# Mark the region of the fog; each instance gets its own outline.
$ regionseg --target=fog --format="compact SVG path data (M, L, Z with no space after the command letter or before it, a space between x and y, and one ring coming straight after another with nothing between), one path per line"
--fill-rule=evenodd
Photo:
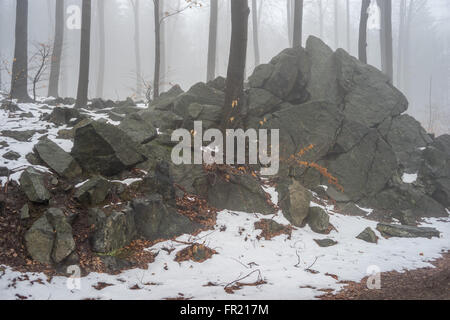
M414 116L430 131L437 134L449 133L450 111L450 2L446 0L407 0L407 5L414 2L409 30L411 48L403 48L403 56L399 55L400 0L393 0L393 12L394 84L408 97L410 104L409 113ZM165 67L161 70L162 92L174 84L178 84L185 90L195 83L206 79L209 15L209 0L164 19ZM136 77L136 68L134 48L134 15L130 0L105 0L106 60L104 98L118 100L135 95ZM335 33L335 0L305 0L303 42L310 34L320 37L335 50L338 45L357 57L359 21L361 6L361 0L350 0L350 37L347 37L346 25L347 19L345 0L336 0L338 7L338 29ZM261 63L265 63L290 44L287 12L288 0L257 0L259 19L259 39ZM1 89L7 91L11 81L8 72L12 63L14 47L15 0L0 0L0 21ZM33 43L51 43L54 31L55 0L29 0L29 54L32 55ZM75 97L77 88L79 55L80 30L65 28L60 91L60 95ZM140 73L145 80L152 82L154 67L154 23L153 0L135 0L140 2L140 33L142 69ZM231 25L230 2L226 0L219 0L219 12L216 75L225 76L229 51ZM97 10L97 0L92 0L91 58L89 98L94 98L99 59L99 40ZM378 10L370 10L368 38L368 63L380 68L379 32L377 24ZM255 66L251 25L250 24L246 73L250 75ZM171 13L186 5L185 0L162 0L164 12ZM66 7L73 5L81 6L81 0L66 0ZM39 87L39 94L46 95L48 90L44 84ZM321 35L319 6L321 2L323 26ZM399 69L398 61L405 61Z

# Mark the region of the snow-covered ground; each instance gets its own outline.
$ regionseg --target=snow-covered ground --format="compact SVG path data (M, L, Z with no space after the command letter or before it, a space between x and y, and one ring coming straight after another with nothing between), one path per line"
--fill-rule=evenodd
M439 258L442 252L450 249L450 218L440 219L427 219L423 226L436 227L441 233L441 238L425 239L421 238L407 239L397 238L385 239L375 230L376 222L360 217L341 215L333 211L333 205L324 207L330 215L330 221L336 229L326 236L315 233L308 226L293 230L291 237L283 235L267 240L257 238L261 231L254 228L254 222L268 216L225 210L219 213L215 230L202 232L195 237L187 235L180 236L177 241L203 243L218 252L212 258L202 263L188 261L179 263L174 261L176 253L188 245L175 241L165 241L147 249L159 253L154 262L149 265L147 270L137 269L130 270L114 275L92 273L82 278L53 277L49 282L44 274L15 272L6 266L0 267L0 299L17 299L18 295L33 299L159 299L180 297L198 299L312 299L324 293L323 289L340 290L344 285L338 282L345 280L358 281L368 275L367 270L398 271L432 266L428 261ZM57 131L62 128L43 121L36 120L42 112L36 104L19 104L24 111L33 113L34 118L9 118L7 113L0 109L0 130L17 130L40 129L49 125L49 137L68 151L71 147L71 141L55 139ZM6 137L9 147L0 150L0 165L12 168L27 164L25 157L41 135L36 133L30 142L22 143ZM230 295L223 289L226 285L251 274L240 283L253 283L261 278L267 283L257 286L244 286ZM379 244L373 244L354 238L367 227L371 227L379 237ZM338 241L337 245L326 248L319 247L314 240L326 238ZM10 150L21 153L19 160L5 162L1 155ZM276 222L287 225L288 221L279 213L273 217ZM277 203L277 194L273 188L267 187L273 201ZM100 290L93 288L100 282L112 284ZM163 247L175 249L168 254ZM370 209L364 209L370 214Z
M255 230L254 223L265 216L225 210L219 213L215 230L202 232L196 237L184 235L176 239L181 242L171 241L162 242L147 250L159 252L154 263L150 263L147 270L137 269L129 270L115 276L111 275L92 273L82 278L55 277L48 282L45 274L27 273L29 279L22 281L24 273L15 272L6 266L4 274L0 278L0 299L17 299L16 294L34 299L157 299L182 297L196 299L313 299L324 292L319 289L339 290L343 287L342 280L359 281L368 274L368 270L390 271L394 270L399 271L433 266L428 261L439 258L442 252L450 249L450 219L428 219L424 225L436 227L442 233L440 238L426 239L421 238L411 239L392 238L388 240L375 231L380 238L378 244L371 244L354 238L368 226L375 230L376 222L360 217L347 216L335 213L327 206L331 222L336 229L326 236L312 232L308 226L293 231L290 239L284 234L270 240L256 239L261 230ZM182 242L194 242L205 244L219 253L202 263L174 261L176 253L188 246ZM259 276L268 283L257 286L245 286L231 295L223 289L228 284L249 274L252 275L239 282L250 283L257 281ZM339 243L335 246L324 248L319 247L313 239L331 238ZM273 219L279 223L288 224L279 212ZM112 285L99 290L94 288L100 281ZM174 248L170 254L160 248ZM214 286L205 286L209 283L217 284ZM311 273L308 268L319 272ZM337 280L330 275L337 275ZM272 188L271 193L277 196Z

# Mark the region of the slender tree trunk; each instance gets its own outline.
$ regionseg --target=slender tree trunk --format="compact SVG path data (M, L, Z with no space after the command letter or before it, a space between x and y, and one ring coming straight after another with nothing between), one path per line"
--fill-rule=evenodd
M99 34L99 66L97 82L96 91L96 96L99 98L103 97L104 87L105 65L105 0L97 0L98 8L98 24L99 30L98 28Z
M408 12L406 20L405 41L404 62L403 74L404 84L404 91L407 96L409 93L409 74L411 62L410 59L411 53L410 55L411 45L411 29L412 25L413 13L415 9L415 0L410 0L409 5Z
M15 35L15 44L14 57L12 69L11 90L10 94L11 98L29 102L31 100L28 94L28 87L27 83L28 77L28 6L28 0L16 0L16 12Z
M216 70L215 72L216 66L216 61L217 41L218 19L218 0L211 0L210 13L209 35L208 46L208 50L207 73L207 83L215 78Z
M222 129L224 130L230 127L235 127L242 123L240 115L242 106L244 74L246 59L248 32L248 19L249 13L248 0L241 0L239 1L231 1L231 12L232 28L229 58L225 94L225 101L222 120Z
M406 0L401 0L400 7L400 17L399 30L398 43L397 66L397 86L402 89L403 82L402 78L403 60L405 30Z
M323 41L324 33L324 24L323 9L323 5L322 0L320 0L318 1L319 11L319 36Z
M335 48L337 49L339 46L339 9L338 0L334 0L334 32Z
M133 1L134 9L133 7L134 15L134 28L135 33L134 38L135 52L136 74L136 94L139 99L142 95L142 84L141 67L140 44L140 17L139 19L140 5L139 7L140 0L135 0Z
M260 54L259 45L258 24L258 11L257 4L256 0L252 0L252 14L253 34L253 44L255 59L255 66L258 66L260 63Z
M287 18L288 34L289 46L292 47L292 39L293 35L292 26L292 0L286 0L287 8Z
M301 47L302 43L302 37L303 15L303 0L295 0L294 5L294 16L293 37L293 47L296 48Z
M360 22L359 33L358 52L359 60L364 63L367 63L367 27L369 14L368 13L368 9L370 5L370 0L362 0L361 13Z
M161 84L160 86L160 90L164 90L165 84L167 81L167 76L166 63L166 29L165 22L161 22L160 25L160 80ZM160 0L159 9L159 16L160 22L163 17L164 17L165 13L164 6L165 1L164 0Z
M55 32L53 46L53 50L51 60L51 66L49 84L49 88L48 95L54 97L59 97L59 83L61 63L62 52L63 48L64 28L64 14L65 0L57 0L55 6Z
M159 8L160 4L160 0L153 0L154 4L154 12L155 34L155 63L154 70L153 91L153 95L154 99L159 97L159 92L160 72L161 52L160 29L160 19L159 14L160 10Z
M82 0L82 21L81 30L80 53L80 57L79 76L77 94L76 107L80 108L86 106L88 101L89 74L90 56L90 48L91 26L91 0Z
M391 0L377 0L380 8L381 14L380 44L381 50L381 60L382 70L390 79L392 82L393 76L393 61L392 28L392 5Z
M346 3L346 19L347 17L346 24L346 30L347 46L347 50L350 54L351 49L351 45L350 30L350 0L347 0Z

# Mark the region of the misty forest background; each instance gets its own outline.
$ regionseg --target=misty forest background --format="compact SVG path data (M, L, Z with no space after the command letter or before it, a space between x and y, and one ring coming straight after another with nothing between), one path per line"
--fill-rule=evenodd
M438 135L449 132L450 108L450 0L392 0L393 83L407 96L410 103L408 113L417 118L427 130ZM155 66L155 27L154 0L93 0L92 6L90 59L88 97L120 100L131 97L137 100L145 100L145 87L153 82ZM167 91L173 84L178 84L185 90L195 83L207 80L208 51L211 5L215 1L160 0L161 31L160 92ZM249 77L258 63L266 63L283 49L292 46L294 18L294 0L253 0L249 2L248 44L245 77ZM361 10L362 0L304 0L302 32L303 46L309 34L319 37L334 49L341 47L357 57ZM28 9L28 48L29 72L35 73L39 66L43 44L48 45L51 51L55 35L55 14L56 0L31 0ZM10 90L15 41L16 0L0 0L0 91L6 93ZM59 87L59 97L76 97L79 75L81 29L64 29ZM231 28L231 0L217 0L217 45L215 63L215 76L226 76L230 50ZM380 11L374 0L369 9L367 36L367 62L381 69L380 30ZM47 96L51 68L46 66L36 87L38 96ZM71 5L82 6L82 0L66 0L64 12ZM71 15L65 12L65 20Z

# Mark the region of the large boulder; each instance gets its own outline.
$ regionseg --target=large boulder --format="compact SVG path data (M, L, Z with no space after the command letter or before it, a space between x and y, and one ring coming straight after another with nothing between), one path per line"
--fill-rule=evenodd
M50 223L53 227L55 235L53 248L52 252L52 256L53 262L58 263L62 262L65 258L69 256L75 249L75 242L73 238L72 232L72 228L67 218L64 214L60 209L51 208L46 211L46 217Z
M136 226L138 235L143 238L148 240L167 239L186 233L192 233L199 229L200 225L179 214L176 209L165 204L162 195L154 194L146 198L133 200L131 204L135 217Z
M44 176L33 168L29 166L22 174L19 180L22 190L26 195L29 200L33 202L42 203L48 202L51 196L45 185L44 180Z
M393 213L395 216L397 212L409 210L410 214L414 216L417 220L422 217L447 217L448 215L445 208L438 202L429 196L421 189L409 184L401 183L397 181L397 183L390 185L375 195L361 201L361 203L364 207L375 208Z
M48 139L42 139L34 146L34 150L40 159L42 161L59 175L68 178L74 178L78 176L82 173L82 169L75 160L70 154L66 152L54 142Z
M329 232L330 225L329 220L329 216L326 212L326 211L319 207L314 206L316 207L313 207L309 208L309 212L307 220L308 224L313 231L319 233L325 234Z
M65 125L69 125L71 126L75 125L82 120L88 118L77 109L66 107L55 107L51 113L45 116L44 116L43 120L54 123L59 126Z
M389 78L380 71L369 65L364 64L341 49L334 52L318 38L312 36L307 39L306 50L312 62L310 80L307 87L312 100L325 99L339 106L347 118L370 127L377 126L387 118L399 115L407 109L408 103L403 94L390 84Z
M303 48L290 48L284 50L278 55L271 60L269 64L265 65L259 65L249 79L249 84L251 88L258 88L266 90L282 100L291 102L295 104L299 104L308 100L310 96L306 88L309 79L310 67L311 66L310 59L306 52Z
M74 252L75 248L75 242L72 233L72 228L65 215L60 209L50 208L37 220L33 224L29 230L25 233L25 244L28 252L33 259L34 260L46 264L57 264L62 262Z
M220 210L228 209L229 210L246 212L251 213L270 214L274 214L274 209L271 204L269 196L263 189L259 180L249 174L228 172L226 175L228 179L218 177L209 181L208 196L208 201L210 205Z
M144 120L142 116L138 113L133 113L127 116L126 116L124 120L120 122L119 128L125 132L132 140L140 144L144 144L149 142L157 137L157 132L155 128L151 122Z
M282 210L283 214L289 222L298 227L303 227L309 212L310 204L312 199L312 195L310 191L303 187L297 180L290 178L291 179L284 180L278 184L278 192L280 197L279 202L280 207Z
M428 146L433 141L419 122L412 117L406 114L404 114L397 117L387 119L377 128L386 140L393 149L397 157L399 163L407 173L416 173L418 172L422 162L422 149Z
M75 133L74 141L74 145L71 153L86 172L93 173L97 173L108 176L112 176L145 160L140 146L121 130L113 125L93 121L84 126L77 129Z
M432 144L423 151L424 161L419 172L419 178L425 185L427 190L427 194L447 208L450 208L450 135L442 135L434 140Z
M136 237L136 227L134 217L134 212L127 207L121 211L106 212L97 208L93 208L89 210L89 218L88 220L90 224L95 226L92 234L90 240L93 251L100 253L111 253L129 244Z
M218 90L203 83L199 82L200 83L195 84L185 93L178 96L174 101L171 108L169 110L184 118L188 115L188 107L193 103L197 103L202 105L206 105L223 106L224 100L225 95L223 91Z
M76 190L74 194L74 198L78 200L81 203L85 205L96 205L100 204L105 201L106 198L110 191L111 187L111 183L106 179L100 176L94 176L84 183Z
M53 228L45 216L43 216L34 222L34 223L25 235L25 242L27 250L31 257L36 261L46 264L52 264L51 256L54 240L54 232Z

